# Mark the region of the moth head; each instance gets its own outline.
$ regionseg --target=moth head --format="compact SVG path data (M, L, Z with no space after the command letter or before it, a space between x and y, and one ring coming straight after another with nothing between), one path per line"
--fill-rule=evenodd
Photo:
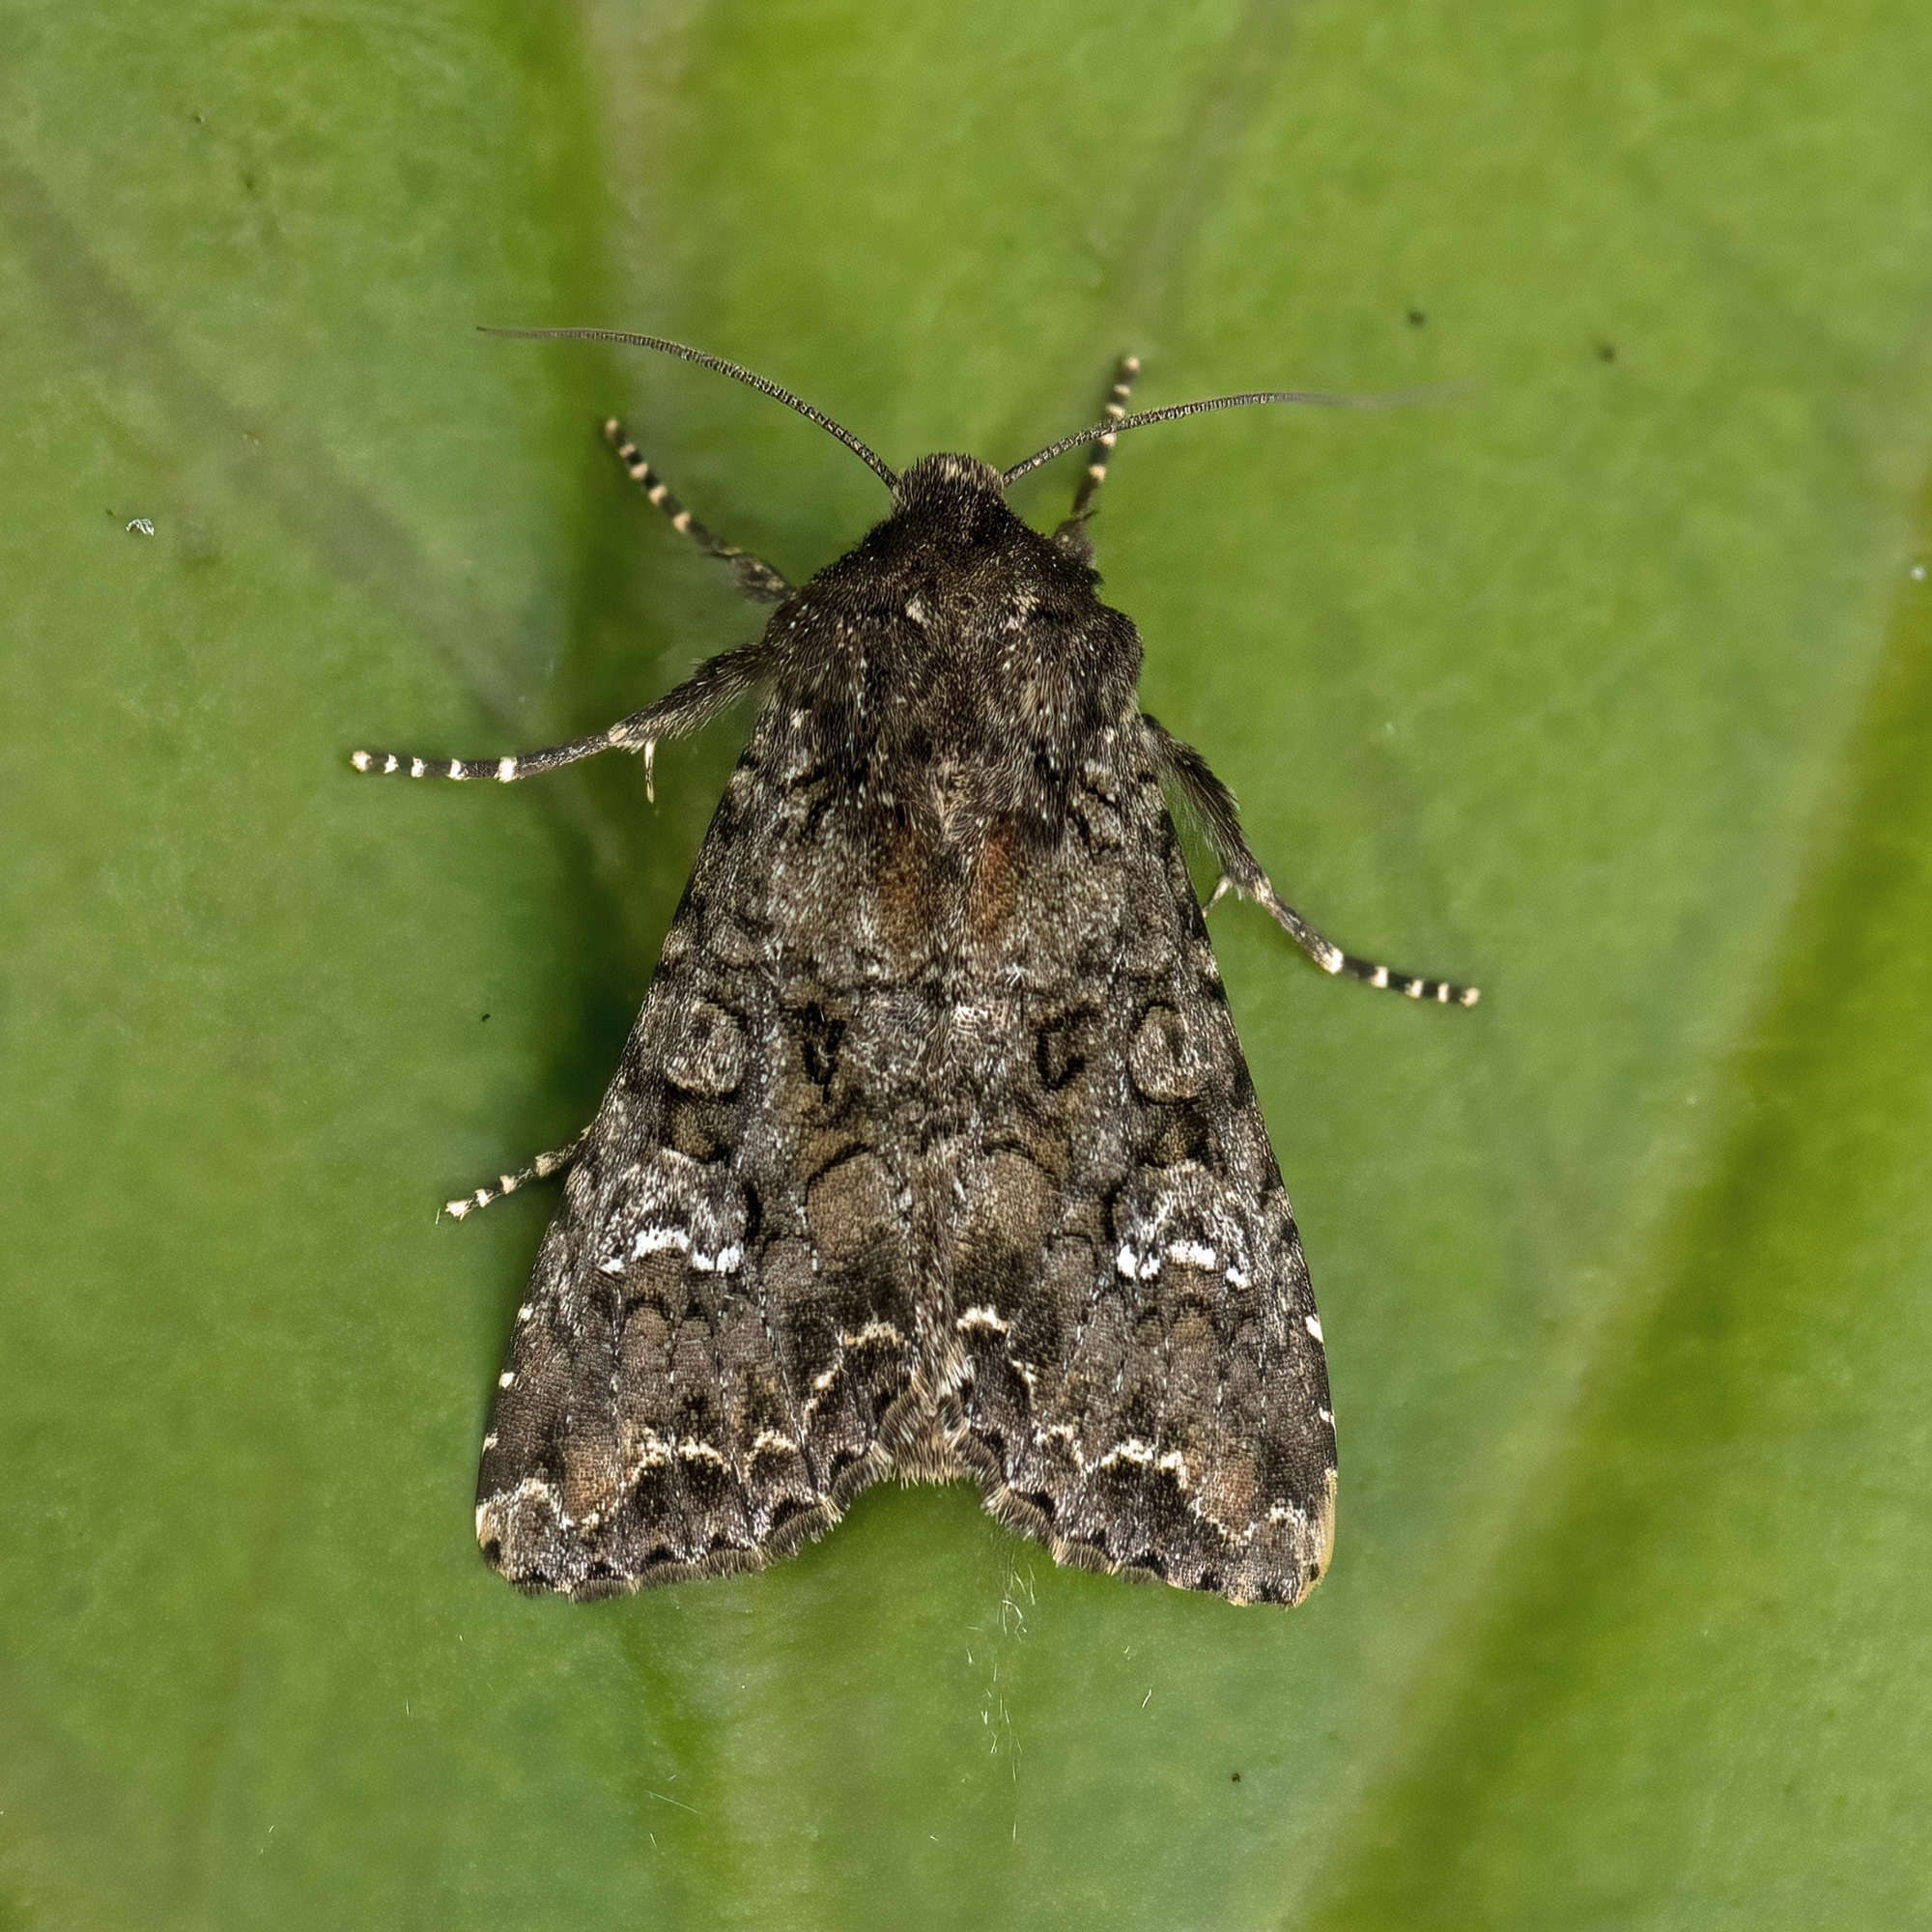
M895 507L900 510L916 502L979 495L1002 498L1005 485L1000 471L977 458L963 454L940 453L919 458L901 473L894 491Z
M1005 522L1004 484L999 471L975 457L943 452L919 458L900 473L893 492L894 517L914 519L923 526L946 525L968 543L988 525L989 512L998 512L990 521Z

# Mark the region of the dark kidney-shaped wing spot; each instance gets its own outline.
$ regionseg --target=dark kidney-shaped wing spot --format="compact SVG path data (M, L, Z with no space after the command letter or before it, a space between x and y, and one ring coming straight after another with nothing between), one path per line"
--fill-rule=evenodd
M1100 1027L1100 1015L1094 1008L1081 1007L1039 1027L1037 1043L1037 1067L1041 1084L1047 1091L1058 1092L1072 1082L1085 1070Z
M829 1088L837 1068L838 1052L845 1029L844 1021L826 1013L821 1006L814 1002L804 1008L797 1017L797 1030L804 1068L809 1079L823 1091Z
M720 1096L736 1091L744 1076L748 1059L748 1042L742 1026L734 1016L711 1002L697 1002L685 1016L680 1035L665 1057L664 1069L668 1080L690 1093Z

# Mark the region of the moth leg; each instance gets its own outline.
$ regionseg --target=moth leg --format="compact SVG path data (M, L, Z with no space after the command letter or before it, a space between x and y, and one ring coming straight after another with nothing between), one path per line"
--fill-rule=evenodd
M607 419L602 429L627 471L652 504L662 511L675 529L705 554L729 565L740 592L756 602L778 603L794 587L773 566L738 547L726 544L696 521L672 494L631 440L617 418Z
M1105 479L1116 436L1107 431L1089 446L1086 465L1069 515L1057 528L1053 541L1089 562L1094 550L1083 526L1094 513L1095 498ZM1116 423L1125 415L1128 397L1141 366L1138 356L1122 355L1116 369L1103 413Z
M1187 801L1224 871L1209 905L1230 889L1263 905L1311 958L1328 974L1347 977L1418 1000L1470 1007L1479 1000L1479 988L1411 975L1348 953L1317 930L1292 906L1280 898L1243 837L1234 797L1195 748L1166 730L1150 715L1142 714L1153 737L1160 767Z
M589 1133L586 1127L561 1147L542 1153L529 1163L512 1173L500 1176L494 1187L479 1188L468 1195L444 1204L444 1211L459 1220L531 1182L547 1179L569 1166L579 1155Z
M654 798L652 776L655 744L664 738L686 734L702 726L725 705L761 681L768 658L761 640L706 660L689 679L650 705L595 733L529 753L484 759L428 758L413 754L375 751L355 751L350 761L358 772L460 780L509 782L547 772L612 749L643 753L648 794Z

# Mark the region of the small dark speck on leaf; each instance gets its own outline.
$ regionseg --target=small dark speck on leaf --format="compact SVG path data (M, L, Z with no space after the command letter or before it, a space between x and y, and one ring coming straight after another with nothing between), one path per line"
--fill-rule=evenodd
M1605 341L1598 344L1596 353L1601 361L1607 364L1615 361L1617 353L1614 345Z
M1427 318L1425 312L1417 308L1410 307L1406 313L1406 321L1411 327L1422 327L1426 323Z
M1231 1773L1231 1781L1236 1782L1241 1781L1241 1774L1237 1771Z

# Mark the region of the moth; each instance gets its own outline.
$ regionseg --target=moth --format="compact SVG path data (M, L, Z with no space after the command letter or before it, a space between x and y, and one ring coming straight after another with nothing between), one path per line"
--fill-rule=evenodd
M767 378L664 338L596 330L513 331L631 341L741 380L818 423L867 462L892 493L889 515L804 585L696 523L613 420L605 433L646 497L771 611L760 636L608 729L536 752L473 761L358 751L357 771L513 782L614 748L644 754L754 691L764 699L700 849L613 1082L582 1134L449 1208L459 1216L544 1176L565 1177L517 1317L481 1457L475 1527L487 1560L519 1588L586 1597L763 1566L825 1532L873 1482L970 1480L995 1517L1066 1563L1252 1602L1297 1603L1330 1562L1337 1462L1321 1331L1303 1253L1168 802L1191 812L1234 892L1264 906L1322 970L1443 1005L1473 1005L1476 989L1396 972L1344 952L1279 897L1243 838L1233 797L1199 753L1137 705L1142 644L1130 619L1101 603L1087 528L1118 433L1245 403L1347 400L1270 390L1127 413L1135 359L1121 363L1101 420L1002 471L964 454L929 454L896 473L852 434ZM1007 507L1012 482L1084 442L1088 464L1067 520L1042 536Z

